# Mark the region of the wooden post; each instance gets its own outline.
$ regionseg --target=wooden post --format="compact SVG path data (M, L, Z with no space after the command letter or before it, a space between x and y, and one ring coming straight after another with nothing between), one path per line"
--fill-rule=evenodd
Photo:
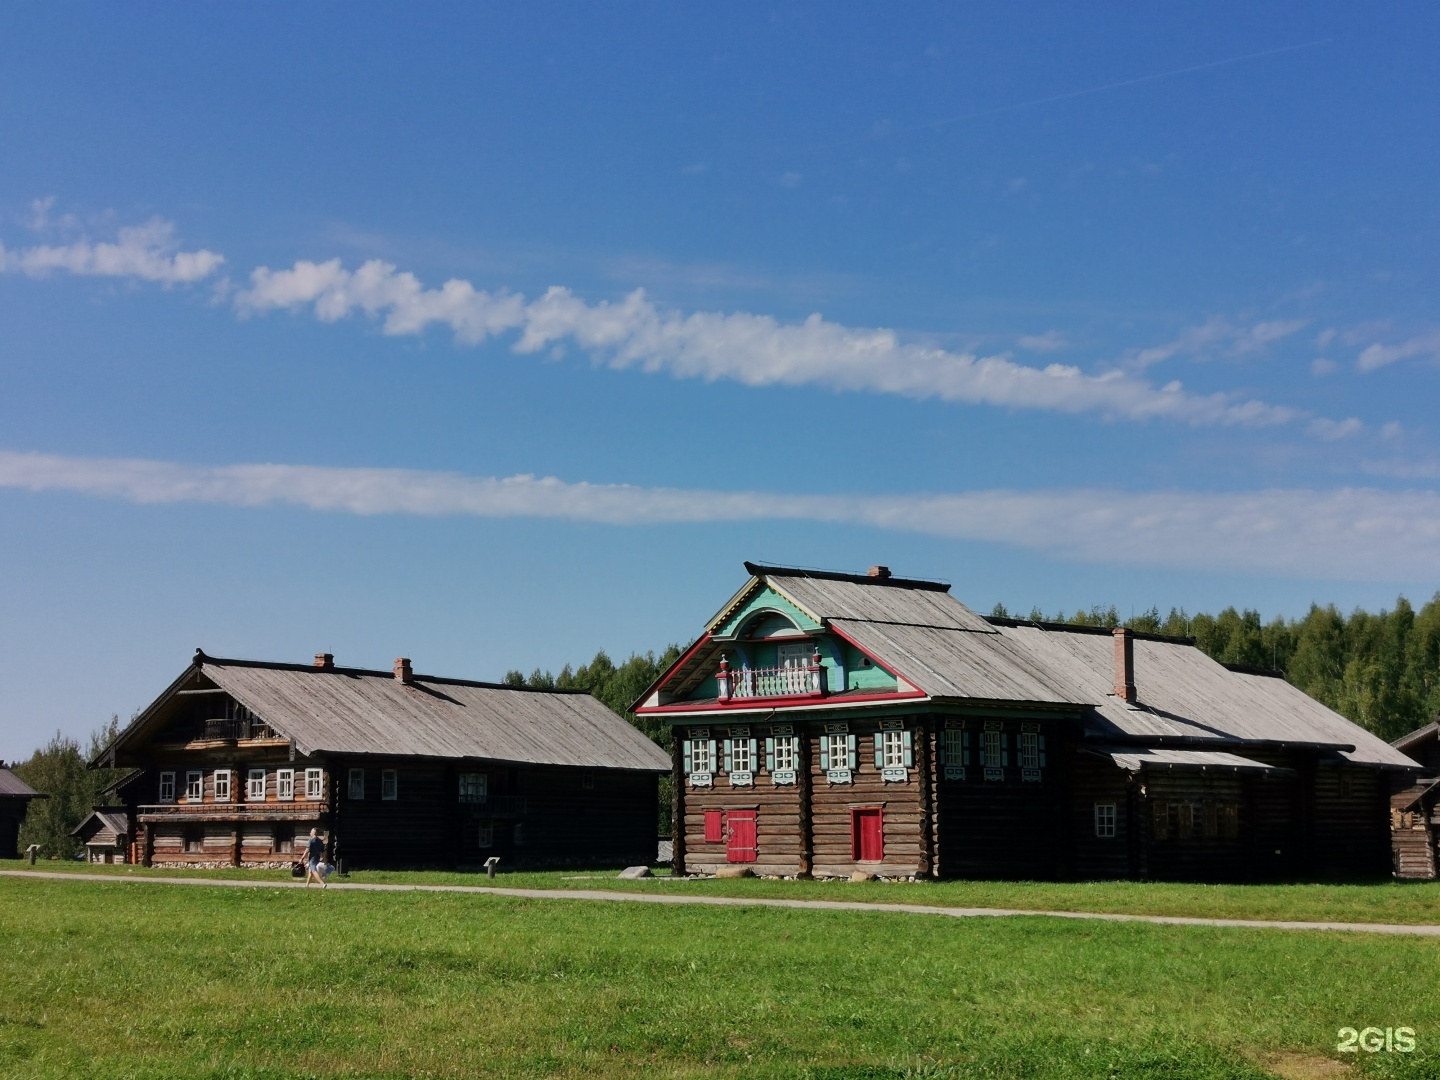
M679 731L672 728L672 827L672 875L683 876L685 872L686 846L685 813L685 777L683 769L683 749Z
M151 867L153 863L154 837L153 828L148 822L141 826L141 862L144 867Z

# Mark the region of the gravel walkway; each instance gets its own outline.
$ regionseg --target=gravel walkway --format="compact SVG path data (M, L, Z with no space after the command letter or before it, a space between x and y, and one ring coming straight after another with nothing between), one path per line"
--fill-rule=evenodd
M552 890L456 885L413 885L334 882L327 891L349 891L466 893L548 900L583 900L679 905L739 906L931 915L958 918L1022 916L1166 925L1306 931L1337 931L1432 937L1440 937L1440 925L1426 924L1417 925L1315 921L1254 920L1105 913L950 907L913 904L767 898L752 898L640 893L604 890ZM49 880L239 888L304 889L302 882L176 877L127 876L19 870L3 870L0 876Z

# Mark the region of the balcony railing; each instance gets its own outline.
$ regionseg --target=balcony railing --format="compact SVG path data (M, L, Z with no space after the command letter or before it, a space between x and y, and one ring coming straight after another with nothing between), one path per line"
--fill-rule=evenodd
M205 741L227 741L271 739L276 737L275 732L268 724L252 719L213 718L205 720L200 738Z
M792 666L769 668L748 668L731 672L734 698L751 698L812 695L824 693L823 667L817 666Z

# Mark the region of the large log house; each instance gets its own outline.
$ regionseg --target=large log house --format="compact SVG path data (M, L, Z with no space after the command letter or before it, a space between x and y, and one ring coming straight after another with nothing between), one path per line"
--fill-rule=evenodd
M637 703L636 712L664 719L674 729L674 866L679 873L708 874L731 862L775 876L979 877L1239 880L1383 874L1390 870L1388 804L1392 778L1417 768L1407 756L1270 673L1221 666L1186 639L978 615L950 596L945 583L894 578L881 566L862 576L745 564L751 577L708 623L704 633Z
M468 866L498 855L504 866L649 863L657 855L657 777L670 769L667 755L642 734L587 693L540 690L414 674L409 659L398 659L392 672L336 667L332 655L319 653L312 665L217 659L198 650L187 669L104 750L94 765L140 770L112 790L126 804L97 823L131 840L122 860L181 866L289 866L313 827L327 839L330 855L351 868L394 866Z

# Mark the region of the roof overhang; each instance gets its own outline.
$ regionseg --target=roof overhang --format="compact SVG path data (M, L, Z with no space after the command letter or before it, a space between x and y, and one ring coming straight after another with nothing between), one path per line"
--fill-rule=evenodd
M1109 760L1118 767L1132 773L1179 770L1224 773L1244 773L1274 775L1293 775L1293 770L1261 762L1235 754L1221 751L1152 747L1091 746L1084 748L1087 752Z

